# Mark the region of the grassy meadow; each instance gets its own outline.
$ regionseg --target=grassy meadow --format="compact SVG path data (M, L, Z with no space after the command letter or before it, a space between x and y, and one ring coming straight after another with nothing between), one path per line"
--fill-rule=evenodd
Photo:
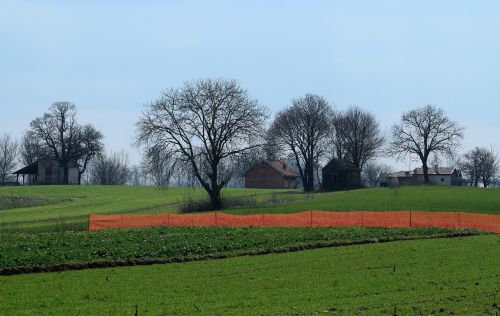
M297 315L308 314L373 315L494 315L499 312L500 254L498 247L500 240L497 235L481 235L469 237L416 240L319 249L288 253L195 262L48 273L0 276L0 314L11 315L22 314L95 315L167 315L199 313L221 315Z
M84 230L87 224L87 215L92 214L177 212L185 201L201 200L207 197L202 189L173 187L167 188L120 186L19 186L17 187L0 187L0 231L39 231ZM414 187L365 189L339 192L304 194L297 190L224 189L223 194L229 206L223 211L235 214L298 212L311 209L344 211L359 210L408 210L477 212L495 214L500 213L500 190L464 187L418 186Z

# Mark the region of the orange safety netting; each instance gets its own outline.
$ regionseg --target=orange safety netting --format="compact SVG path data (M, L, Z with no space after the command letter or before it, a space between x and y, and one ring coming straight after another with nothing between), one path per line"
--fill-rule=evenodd
M328 227L351 226L376 227L432 227L455 228L473 228L486 231L500 233L500 215L456 212L393 211L386 212L366 211L339 212L328 211L305 211L300 213L282 214L267 214L233 215L220 212L214 212L199 214L170 214L145 215L129 214L107 215L89 215L89 230L98 230L110 228L120 228L154 226L284 226L307 227Z

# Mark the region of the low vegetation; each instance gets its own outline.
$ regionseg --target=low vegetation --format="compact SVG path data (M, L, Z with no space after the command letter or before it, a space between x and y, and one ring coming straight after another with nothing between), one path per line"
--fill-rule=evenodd
M134 229L86 232L46 233L39 234L23 233L0 234L0 272L4 274L35 271L57 270L98 266L125 265L158 262L150 259L189 260L196 260L215 255L219 257L242 254L263 253L278 251L285 251L292 246L296 249L331 246L355 243L442 236L475 233L471 231L452 231L440 229L405 229L345 227L341 228L239 227L150 227ZM96 265L95 262L105 262L101 265Z
M0 314L115 315L153 315L194 314L198 313L228 315L262 314L271 315L309 315L313 314L360 315L492 315L499 312L500 296L498 292L500 253L498 249L499 238L495 235L483 235L463 238L448 238L385 243L320 249L288 253L174 264L127 267L9 276L0 276Z
M16 196L20 198L12 208L0 210L0 232L15 231L52 231L85 230L87 226L87 215L92 214L135 213L158 213L188 211L190 205L200 206L198 210L204 209L195 201L201 201L207 196L203 190L183 187L158 188L153 187L113 186L62 186L51 186L0 187L0 197ZM365 189L339 192L306 194L293 190L224 189L223 200L226 206L225 212L236 214L267 213L282 213L299 212L310 209L343 211L362 210L387 211L394 210L456 211L500 214L500 194L498 189L459 187L418 186L414 187ZM21 201L43 201L36 205L23 205Z
M56 200L49 200L44 198L36 197L15 196L11 195L6 195L4 196L0 196L0 211L5 210L18 208L22 208L38 206L45 205L59 202Z

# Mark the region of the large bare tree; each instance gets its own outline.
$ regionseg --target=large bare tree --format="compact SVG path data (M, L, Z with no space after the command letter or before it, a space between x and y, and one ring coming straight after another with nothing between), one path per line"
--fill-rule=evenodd
M149 147L154 146L179 155L182 160L190 165L195 176L210 197L212 209L218 209L222 208L221 197L221 190L228 182L232 175L231 170L223 170L227 160L233 159L258 145L259 136L263 133L267 110L255 100L249 97L246 90L240 87L236 80L209 79L187 82L180 88L175 88L164 91L159 99L149 104L137 124L137 143Z
M452 157L457 147L459 147L464 136L463 132L465 128L455 121L450 119L441 108L433 105L426 105L426 106L409 111L402 114L400 122L393 125L391 130L392 138L390 143L389 152L400 157L413 153L418 155L422 163L425 184L429 184L428 167L428 159L432 153L434 156L445 155Z
M460 167L469 180L471 186L477 187L481 182L485 188L490 186L494 180L499 170L499 162L496 153L491 149L480 147L476 147L464 154L460 162Z
M46 159L48 157L58 160L64 170L63 183L68 183L68 168L71 163L77 164L80 170L79 175L79 181L81 178L81 174L86 170L88 162L93 158L98 156L102 153L103 147L102 140L104 136L91 125L79 125L76 118L77 113L75 105L69 102L56 102L50 106L49 111L43 114L43 116L35 119L30 124L31 128L28 132L34 144L42 145L40 151Z
M4 134L0 139L0 184L5 184L6 179L9 174L14 171L14 169L16 166L16 161L18 149L18 144L16 140L9 134Z
M268 142L272 143L285 154L292 154L303 183L304 191L312 191L314 188L314 169L323 155L327 152L328 142L328 138L331 132L331 119L333 116L333 110L327 100L320 96L311 94L306 94L305 96L297 99L293 99L291 105L277 114L268 132Z
M335 114L333 118L334 136L334 144L336 156L340 159L346 159L350 161L357 167L362 169L366 162L375 157L384 144L385 140L375 115L357 106L351 106L346 110Z

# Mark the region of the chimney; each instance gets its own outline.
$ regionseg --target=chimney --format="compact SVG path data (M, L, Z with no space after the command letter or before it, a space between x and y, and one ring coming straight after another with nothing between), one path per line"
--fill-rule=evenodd
M439 174L439 169L437 164L435 164L434 167L434 172L435 174Z

